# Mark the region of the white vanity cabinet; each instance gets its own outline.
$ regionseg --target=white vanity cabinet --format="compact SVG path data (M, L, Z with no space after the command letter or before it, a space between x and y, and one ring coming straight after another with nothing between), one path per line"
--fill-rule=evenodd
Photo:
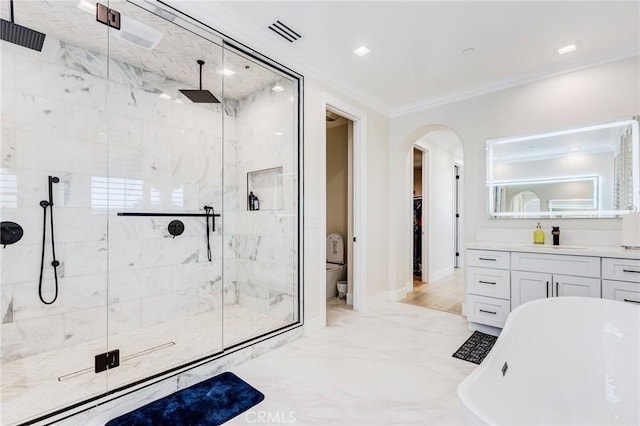
M550 297L568 296L601 297L600 268L600 257L531 253L511 252L511 309L532 300Z
M571 276L565 275L523 271L511 271L511 309L529 301L549 297L570 296L595 297L600 297L600 278Z
M640 306L640 260L632 259L602 258L602 297L619 301L636 304Z
M506 251L478 250L467 250L467 294L466 311L469 321L498 328L502 328L510 311L510 253Z
M640 253L626 251L613 247L562 247L556 248L548 246L537 247L506 243L473 243L467 245L467 295L464 312L469 322L469 329L495 334L503 327L510 312L518 306L529 301L551 297L572 296L607 298L640 305Z

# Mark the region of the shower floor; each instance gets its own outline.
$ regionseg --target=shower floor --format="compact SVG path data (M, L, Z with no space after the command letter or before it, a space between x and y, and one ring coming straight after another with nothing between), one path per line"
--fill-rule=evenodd
M0 424L7 425L23 421L94 396L205 356L222 351L223 346L229 346L289 324L285 321L279 320L238 305L229 305L224 307L224 319L220 311L201 314L156 325L109 337L109 343L102 339L3 363L1 367L1 403L2 409ZM98 374L94 373L94 356L105 351L120 349L120 367ZM223 322L226 330L224 334L220 332Z

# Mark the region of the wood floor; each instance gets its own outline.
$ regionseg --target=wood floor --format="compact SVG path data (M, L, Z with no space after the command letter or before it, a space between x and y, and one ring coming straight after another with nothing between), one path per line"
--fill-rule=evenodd
M440 280L429 283L423 283L418 279L414 279L413 290L407 297L400 302L461 315L462 313L463 287L464 271L461 269L456 269L454 274Z

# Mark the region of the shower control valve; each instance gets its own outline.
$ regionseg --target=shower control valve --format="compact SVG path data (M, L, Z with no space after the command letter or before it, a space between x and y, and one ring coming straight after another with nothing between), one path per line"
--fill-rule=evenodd
M0 223L1 236L0 238L0 242L6 249L6 245L13 244L17 242L22 238L23 234L23 229L18 223L8 221L4 221Z

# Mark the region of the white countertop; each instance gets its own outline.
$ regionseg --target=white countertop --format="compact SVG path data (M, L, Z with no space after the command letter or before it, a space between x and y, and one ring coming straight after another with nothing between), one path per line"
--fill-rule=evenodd
M485 242L479 241L465 244L466 249L496 250L522 252L528 252L550 254L580 255L584 256L607 257L629 259L640 259L640 250L626 250L622 247L565 245L555 246L550 244L538 245L513 242Z

